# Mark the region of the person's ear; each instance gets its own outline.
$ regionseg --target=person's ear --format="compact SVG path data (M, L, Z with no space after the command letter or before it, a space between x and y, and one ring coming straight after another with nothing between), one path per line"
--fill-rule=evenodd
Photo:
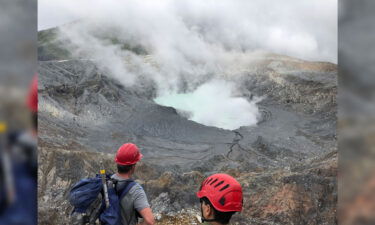
M209 218L211 216L212 212L211 206L210 205L205 203L204 201L202 205L202 210L204 218Z
M205 219L207 215L207 207L208 207L204 201L202 201L201 204L202 211L202 215Z
M214 213L213 209L211 205L207 204L208 212L207 217L209 218L213 218L214 214Z

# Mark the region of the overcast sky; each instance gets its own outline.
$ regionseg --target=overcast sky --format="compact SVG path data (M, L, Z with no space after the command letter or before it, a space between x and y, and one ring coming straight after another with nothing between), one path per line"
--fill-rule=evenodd
M126 20L126 25L123 29L136 32L140 35L154 35L159 31L176 39L182 36L179 32L188 30L186 34L199 33L205 41L218 43L226 48L248 50L260 49L304 59L311 60L337 62L337 0L286 0L282 1L276 0L223 0L219 1L209 0L204 1L192 0L161 0L157 1L145 0L138 1L126 0L121 1L105 0L38 0L38 31L61 25L81 18L100 19L106 18L106 24L110 23L112 19L116 22ZM138 26L138 30L134 30L134 26ZM139 32L139 28L147 31ZM146 33L150 29L154 33Z

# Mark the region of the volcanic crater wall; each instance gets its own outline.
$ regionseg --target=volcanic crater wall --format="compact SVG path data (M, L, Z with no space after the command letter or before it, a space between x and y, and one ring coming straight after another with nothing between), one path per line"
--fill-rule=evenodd
M110 171L114 171L113 154L123 142L133 142L140 146L145 157L138 167L136 178L144 187L160 224L190 224L194 222L194 214L198 213L198 202L194 194L204 177L215 172L226 172L236 177L244 187L245 205L243 213L235 216L234 220L240 224L336 224L337 188L336 111L337 73L336 66L329 63L309 62L276 55L266 55L230 79L235 80L242 96L250 100L255 96L263 98L257 103L262 115L256 126L244 127L232 131L198 124L179 115L174 108L157 105L152 99L156 88L145 82L132 87L125 86L98 69L93 61L83 60L44 61L39 64L39 224L69 224L68 215L71 209L67 201L68 188L81 178L97 173L101 159Z

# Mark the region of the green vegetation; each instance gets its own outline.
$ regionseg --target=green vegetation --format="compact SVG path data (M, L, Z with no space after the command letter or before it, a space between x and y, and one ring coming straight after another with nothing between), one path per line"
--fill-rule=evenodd
M53 60L57 60L68 59L72 58L71 53L65 48L63 42L57 38L57 36L58 28L54 28L50 29L38 32L38 60L42 61Z
M73 57L71 53L66 46L69 44L67 41L63 41L58 38L58 28L50 28L52 29L45 30L38 32L38 60L40 61L57 60L72 59ZM139 55L144 55L148 54L146 50L141 46L139 45L130 45L129 43L125 43L120 40L116 37L109 37L104 35L99 37L97 37L106 42L110 45L117 45L123 50L127 50Z

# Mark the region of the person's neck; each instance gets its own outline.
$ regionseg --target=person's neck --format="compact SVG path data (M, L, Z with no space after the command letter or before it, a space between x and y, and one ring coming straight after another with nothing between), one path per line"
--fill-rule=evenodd
M213 225L223 225L217 222L213 222L215 221L211 222L207 222L208 224Z
M131 174L130 173L124 174L117 173L118 176L124 179L128 179L131 178Z
M205 222L211 225L222 225L222 224L215 221L207 222L209 221ZM214 219L212 217L208 217L210 218L206 218L209 219Z
M223 225L220 223L216 222L212 222L211 225Z

